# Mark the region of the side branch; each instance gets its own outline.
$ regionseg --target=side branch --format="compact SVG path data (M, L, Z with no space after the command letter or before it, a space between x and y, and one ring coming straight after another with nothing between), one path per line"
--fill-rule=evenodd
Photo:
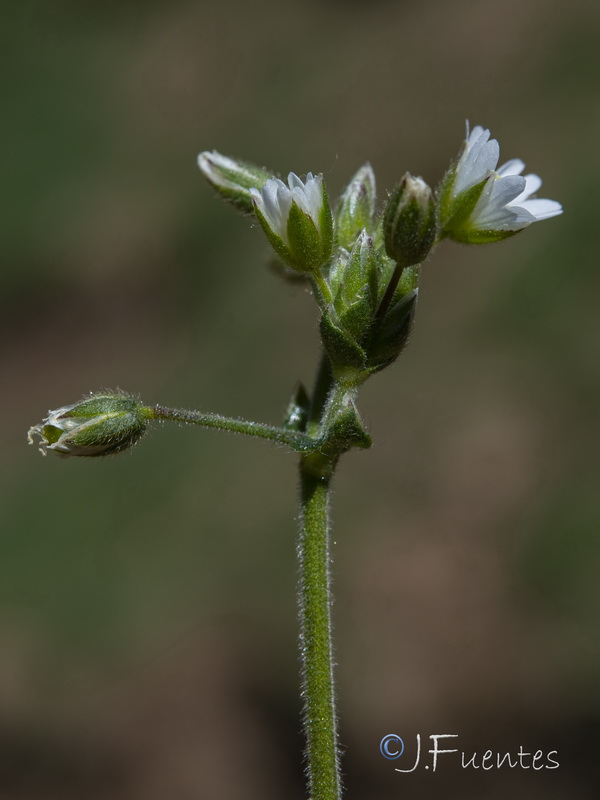
M228 431L266 439L286 445L298 452L308 453L318 450L321 441L303 433L261 423L226 417L218 414L190 410L174 409L163 406L158 405L145 408L145 413L149 419L180 422Z

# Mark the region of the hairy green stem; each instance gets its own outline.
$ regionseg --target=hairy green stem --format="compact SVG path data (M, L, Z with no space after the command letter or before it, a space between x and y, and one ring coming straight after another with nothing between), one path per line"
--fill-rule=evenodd
M287 445L299 452L313 452L320 446L318 441L303 433L272 426L266 424L225 417L217 414L189 410L173 409L158 405L151 407L146 407L145 412L149 419L175 421L244 434L274 441Z
M340 454L356 443L335 428L355 394L355 388L334 379L328 357L324 355L316 378L307 428L310 435L277 427L195 411L173 409L162 406L146 407L145 414L150 419L177 421L257 436L285 444L302 453L300 467L301 495L301 521L297 547L299 566L299 602L300 642L308 782L311 800L340 800L341 794L337 724L335 709L331 621L329 494L331 479Z
M321 307L332 302L333 298L328 284L324 276L320 271L317 271L312 274L313 286L316 290L317 298Z
M333 384L333 378L330 360L327 354L323 351L315 380L308 417L307 426L307 432L311 435L317 436L319 430L321 425L321 417L331 391Z
M302 669L302 694L304 702L304 723L306 739L307 772L311 800L339 800L341 793L336 713L335 708L332 652L331 615L329 500L330 481L334 463L329 463L329 474L323 474L325 470L315 470L310 456L302 457L300 468L301 488L301 520L297 551L300 570L299 605L300 631L300 646Z

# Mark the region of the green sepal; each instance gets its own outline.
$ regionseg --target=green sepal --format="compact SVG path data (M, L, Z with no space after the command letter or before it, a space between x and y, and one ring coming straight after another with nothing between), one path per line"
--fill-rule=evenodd
M405 296L414 290L417 289L420 276L421 268L419 264L405 269L403 271L393 298L392 303L395 304L401 300Z
M459 238L453 234L448 236L454 240L462 243L471 244L484 244L497 242L503 240L521 232L521 230L514 231L508 230L482 230L475 228L469 228L464 231L464 238Z
M364 298L373 306L376 300L377 292L378 264L372 240L364 228L359 234L351 251L338 294L335 302L338 312Z
M322 315L320 323L320 331L323 345L329 357L334 370L346 368L363 369L366 362L366 354L362 347L355 341L351 335L342 328L334 308L330 305Z
M458 161L455 161L446 173L438 187L437 192L437 204L440 226L442 230L449 219L451 215L451 205L452 191L456 177L456 169Z
M289 249L286 245L282 238L275 234L262 213L257 203L254 201L254 212L265 234L271 245L277 254L288 266L297 269L294 263Z
M468 225L468 221L484 189L489 178L485 178L484 180L463 192L451 202L449 209L449 216L443 225L441 231L442 236L446 236L456 241L464 243L472 243L473 229Z
M112 418L109 414L104 418L83 425L76 431L67 437L69 446L77 448L89 448L88 456L114 454L130 447L137 442L146 431L148 424L148 419L140 414L131 414L122 413Z
M362 229L366 229L370 235L373 231L373 220L376 202L376 185L374 172L370 164L366 163L355 174L340 198L336 215L336 225L337 239L340 245L349 249L353 246L356 238Z
M303 384L300 381L297 385L288 405L284 418L283 426L288 429L303 432L305 431L310 405L310 398Z
M105 414L111 415L122 414L131 414L136 415L144 408L138 399L133 396L125 394L108 393L106 394L96 394L82 400L59 416L62 419L93 418Z
M294 200L290 209L287 222L287 233L289 244L289 261L290 265L301 271L312 272L319 268L322 264L322 251L319 233L311 217L302 211L302 210Z
M368 358L367 365L368 369L374 372L385 368L395 361L407 343L414 318L418 297L418 289L415 289L403 297L388 310L380 326L374 331L368 347Z
M373 319L373 308L371 300L366 293L363 296L358 298L356 302L349 306L339 315L340 323L344 330L348 332L356 341L360 341L363 335L368 329Z
M343 277L334 300L334 305L343 329L350 333L357 342L371 323L376 306L377 299L378 261L371 239L363 228L357 239L347 262Z
M205 151L198 156L198 164L202 173L208 182L215 188L222 198L243 212L252 213L254 209L250 188L260 190L268 180L273 177L273 173L250 163L222 155L216 151Z
M334 259L333 259L327 276L327 280L332 296L336 297L340 289L350 255L347 249L339 247L336 252Z
M320 261L317 268L320 268L330 260L333 251L334 237L334 223L332 210L330 205L325 181L322 179L322 206L319 218L319 230L321 242L321 246Z
M396 267L396 262L387 255L383 244L377 249L378 273L378 280L377 285L378 289L377 296L377 305L379 305L394 274Z

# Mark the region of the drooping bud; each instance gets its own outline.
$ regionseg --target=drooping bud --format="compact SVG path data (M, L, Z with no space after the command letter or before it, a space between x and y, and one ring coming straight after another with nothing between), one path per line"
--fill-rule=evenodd
M269 179L259 192L255 187L251 189L255 213L266 235L277 254L291 267L301 272L315 272L328 262L331 255L333 243L333 220L326 189L322 175L314 176L309 172L304 182L294 173L289 173L287 185L279 179Z
M383 220L384 241L387 254L402 268L421 263L427 256L436 241L436 209L432 191L421 177L416 178L406 173L398 187L392 192L385 210Z
M371 166L368 162L358 170L341 196L336 216L337 222L336 228L338 244L350 250L361 230L365 229L369 235L373 233L373 220L375 212L376 196L376 187L375 176Z
M272 173L248 163L222 155L216 151L204 151L198 155L198 166L207 180L220 194L223 198L241 210L249 213L253 213L253 203L250 189L261 189L272 176Z
M121 392L92 394L77 403L51 411L43 422L32 427L28 433L28 442L33 445L35 435L40 437L40 451L45 455L48 450L62 457L75 456L97 457L116 453L128 448L136 443L146 431L150 417L149 410L136 398Z

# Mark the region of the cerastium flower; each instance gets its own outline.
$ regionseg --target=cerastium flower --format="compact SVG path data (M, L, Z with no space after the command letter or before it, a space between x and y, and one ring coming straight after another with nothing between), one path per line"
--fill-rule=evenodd
M289 172L288 185L278 178L269 178L259 192L256 188L250 189L256 215L264 231L276 252L289 266L303 272L316 272L327 263L331 255L333 239L333 220L322 175L313 176L309 171L304 182L295 173Z
M415 317L421 264L429 257L435 244L444 238L478 244L506 239L537 221L562 213L560 203L532 197L542 184L535 174L522 175L524 163L515 159L498 168L499 147L488 131L477 125L467 136L461 152L434 194L426 182L407 173L377 212L375 175L369 163L358 170L342 194L333 214L322 175L288 173L287 183L266 170L212 151L201 152L197 162L204 176L223 198L258 220L277 256L311 283L319 309L322 353L312 392L298 385L280 427L196 411L178 410L159 405L148 406L123 392L102 392L56 410L29 431L29 442L39 437L42 451L65 456L99 456L118 452L138 442L152 420L173 420L261 437L283 444L300 454L301 512L297 551L300 565L299 612L308 785L311 800L337 800L341 796L331 637L330 541L329 500L331 480L341 455L352 448L368 448L372 442L357 408L358 387L371 375L392 364L406 345Z
M536 174L521 175L526 165L519 159L513 159L498 168L499 146L495 139L490 139L490 131L477 125L470 133L467 125L467 137L457 162L450 170L443 183L440 194L441 234L463 243L487 243L506 238L527 227L534 222L550 218L563 212L560 203L550 200L533 198L543 182Z

